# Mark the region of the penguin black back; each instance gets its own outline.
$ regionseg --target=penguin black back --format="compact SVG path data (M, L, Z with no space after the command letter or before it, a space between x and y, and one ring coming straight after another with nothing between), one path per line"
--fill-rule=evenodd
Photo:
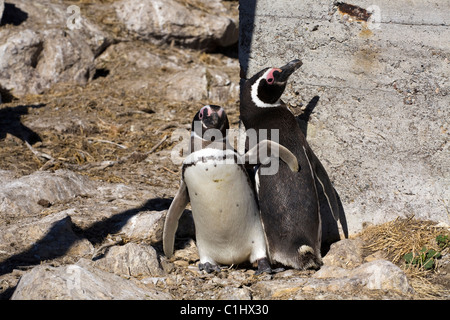
M308 154L310 150L305 137L301 131L294 116L280 99L290 75L303 64L300 60L294 60L280 68L265 68L244 83L241 89L240 117L246 129L255 129L258 135L262 134L260 129L265 129L269 139L279 142L283 146L289 149L297 158L301 170L296 173L289 171L285 164L281 163L278 172L273 175L256 174L256 186L263 224L268 244L269 254L271 261L300 269L317 268L321 265L320 245L321 229L317 192L314 180L314 173ZM277 137L271 135L271 129L276 129Z

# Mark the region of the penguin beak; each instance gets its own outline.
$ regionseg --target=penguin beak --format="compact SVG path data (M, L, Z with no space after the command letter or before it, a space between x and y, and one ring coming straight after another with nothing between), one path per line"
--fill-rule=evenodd
M303 65L302 61L298 59L295 59L280 68L281 72L277 73L277 79L275 79L279 82L286 82L290 75L295 71Z

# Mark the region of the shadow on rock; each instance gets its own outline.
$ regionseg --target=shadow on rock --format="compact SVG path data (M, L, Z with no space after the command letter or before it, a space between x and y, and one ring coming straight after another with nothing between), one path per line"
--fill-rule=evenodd
M3 25L11 24L15 26L18 26L24 22L28 19L28 13L25 12L20 9L13 4L7 3L4 4L4 9L3 16L0 20L0 26L5 26Z
M101 243L106 238L108 234L113 234L119 232L129 219L143 211L162 211L168 209L173 199L158 198L154 198L149 200L142 206L124 211L114 215L104 220L96 222L86 228L78 228L72 224L70 216L66 215L52 224L46 235L32 245L30 249L14 255L6 259L0 263L0 276L11 272L15 269L25 266L35 265L45 260L51 260L65 255L76 244L83 240L88 240L93 245Z
M41 108L45 106L45 104L38 104L36 105L22 105L14 107L9 107L0 109L0 140L5 138L8 133L13 135L22 140L27 142L32 145L37 142L42 141L38 134L29 128L22 124L21 120L21 116L28 114L28 108Z

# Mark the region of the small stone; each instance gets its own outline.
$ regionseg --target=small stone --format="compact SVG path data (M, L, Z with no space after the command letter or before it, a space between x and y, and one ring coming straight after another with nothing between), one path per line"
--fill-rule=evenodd
M45 199L40 199L38 202L39 205L45 208L49 208L52 204L51 202Z
M343 268L353 268L360 265L363 261L362 254L362 241L359 239L343 239L331 245L329 250L327 254L323 257L323 261L324 265L337 266Z
M122 246L115 246L110 248L107 252L104 257L94 262L94 266L106 271L112 272L118 275L125 275L134 277L151 276L158 276L163 274L163 270L158 263L157 256L155 249L148 245L138 244L130 242Z

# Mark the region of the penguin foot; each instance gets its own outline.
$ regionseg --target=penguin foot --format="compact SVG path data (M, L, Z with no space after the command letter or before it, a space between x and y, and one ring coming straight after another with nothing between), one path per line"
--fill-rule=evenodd
M309 246L307 245L302 245L298 250L298 254L297 266L295 266L295 268L301 270L305 270L309 269L318 270L323 264L321 257L315 254L314 250Z
M258 260L257 261L258 268L257 271L256 270L255 275L259 275L263 273L266 273L271 274L273 271L267 258L262 258Z
M220 267L218 265L214 265L208 262L204 263L200 263L198 266L200 271L207 271L205 272L210 273L214 271L219 272L221 271Z

